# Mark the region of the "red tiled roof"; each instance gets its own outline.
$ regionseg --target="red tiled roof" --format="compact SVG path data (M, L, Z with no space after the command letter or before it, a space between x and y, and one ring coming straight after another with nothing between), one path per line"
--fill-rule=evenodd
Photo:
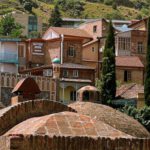
M137 98L138 93L144 93L144 86L143 85L139 85L134 83L129 83L131 84L125 84L118 88L116 94L117 98L118 96L124 98L130 98L128 99L133 98Z
M71 28L56 27L51 27L46 31L48 32L51 28L53 30L60 35L62 34L68 36L82 37L87 38L92 38L92 36L85 31L81 29Z
M140 57L134 56L117 56L116 59L116 66L119 67L135 67L144 68L144 66L139 58Z

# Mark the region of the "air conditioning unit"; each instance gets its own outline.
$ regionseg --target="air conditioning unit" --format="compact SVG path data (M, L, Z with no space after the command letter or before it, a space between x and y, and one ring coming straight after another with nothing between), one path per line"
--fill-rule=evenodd
M43 72L43 76L47 76L48 77L52 76L52 69L44 69Z

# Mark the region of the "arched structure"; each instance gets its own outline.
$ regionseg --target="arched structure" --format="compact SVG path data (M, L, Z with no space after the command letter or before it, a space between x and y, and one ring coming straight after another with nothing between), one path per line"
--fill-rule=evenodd
M94 102L99 101L99 91L96 87L92 86L87 86L80 88L77 92L77 100L80 101L87 101Z
M75 110L67 106L57 102L46 100L30 100L32 101L27 101L5 108L1 110L0 111L0 136L6 132L14 126L19 123L25 120L33 117L42 116L54 113L62 112L63 111L67 111L76 112Z

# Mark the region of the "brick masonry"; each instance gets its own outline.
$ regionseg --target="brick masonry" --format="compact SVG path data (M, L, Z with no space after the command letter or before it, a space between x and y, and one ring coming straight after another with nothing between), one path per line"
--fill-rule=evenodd
M6 132L14 126L21 122L25 120L33 117L42 116L54 113L65 111L70 111L74 112L76 111L67 106L57 102L46 100L36 100L34 101L30 100L32 101L28 101L21 103L19 103L15 105L8 107L0 111L0 135L4 134Z
M3 145L3 149L1 147L1 150L44 150L116 150L114 149L123 150L131 149L134 150L150 150L150 146L149 148L150 143L150 139L129 139L123 138L117 139L113 139L102 137L97 138L87 137L67 137L61 136L63 137L59 137L53 136L55 137L43 136L30 136L16 135L12 135L8 137L1 137L0 142L1 143L6 145ZM6 142L7 140L7 144L5 144Z

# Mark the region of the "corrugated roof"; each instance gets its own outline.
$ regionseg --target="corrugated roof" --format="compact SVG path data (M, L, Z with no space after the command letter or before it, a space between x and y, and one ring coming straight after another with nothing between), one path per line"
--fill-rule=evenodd
M119 67L135 67L144 68L144 66L140 59L138 58L140 57L134 56L117 56L116 59L116 66Z

